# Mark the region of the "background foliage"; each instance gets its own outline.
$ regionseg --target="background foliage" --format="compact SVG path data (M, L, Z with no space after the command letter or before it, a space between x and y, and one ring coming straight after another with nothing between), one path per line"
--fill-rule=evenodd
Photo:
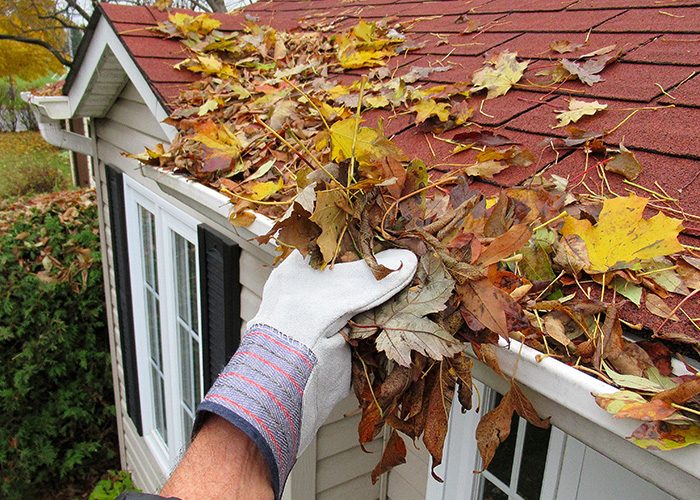
M50 145L43 141L38 132L28 131L24 132L14 132L0 133L0 200L22 196L32 193L41 193L64 189L69 185L71 179L68 152Z
M105 320L96 204L92 191L73 191L45 195L29 200L22 200L0 211L0 289L0 366L0 413L4 417L0 429L0 498L76 498L76 493L88 490L105 470L116 466L116 435L107 330Z

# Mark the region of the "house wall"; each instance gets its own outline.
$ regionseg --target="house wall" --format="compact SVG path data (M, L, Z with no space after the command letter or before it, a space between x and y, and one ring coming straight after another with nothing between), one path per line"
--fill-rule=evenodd
M138 91L132 84L128 83L105 117L94 121L99 164L96 181L101 214L101 233L104 258L105 280L116 396L122 467L132 471L135 483L146 492L156 492L165 480L155 460L127 414L119 328L117 318L116 297L107 191L104 176L104 165L108 164L119 169L201 221L203 216L162 192L157 183L143 176L138 163L121 155L123 151L138 153L145 147L168 141L160 125L149 111ZM345 416L357 407L354 396L350 396L338 406L320 430L317 437L306 452L301 456L287 484L285 500L303 500L314 498L326 500L361 499L373 500L380 498L380 483L371 485L370 473L381 454L383 440L380 436L366 447L372 454L365 454L357 444L357 426L359 414ZM272 255L247 241L249 235L242 235L222 217L215 220L207 218L206 222L240 243L241 316L245 322L253 317L260 303L263 287L272 267ZM385 487L393 499L424 498L426 470L425 454L410 449L408 463L392 472Z

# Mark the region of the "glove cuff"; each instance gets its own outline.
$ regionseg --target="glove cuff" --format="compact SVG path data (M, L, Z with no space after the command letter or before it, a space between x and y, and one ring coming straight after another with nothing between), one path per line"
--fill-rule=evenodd
M248 328L237 351L217 379L198 408L194 429L195 433L201 426L207 413L217 414L241 430L258 446L270 469L275 497L280 498L288 475L296 459L300 438L303 394L310 375L317 363L316 356L307 346L266 325L256 324Z

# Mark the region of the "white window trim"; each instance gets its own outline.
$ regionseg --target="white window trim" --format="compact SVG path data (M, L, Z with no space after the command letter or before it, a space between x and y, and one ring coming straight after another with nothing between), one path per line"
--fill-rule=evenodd
M134 329L143 433L143 438L164 475L168 475L178 462L188 443L189 436L182 436L183 421L180 407L181 397L179 351L177 328L177 296L175 286L175 264L173 240L170 236L170 230L174 231L194 245L196 253L198 251L197 230L198 221L129 177L124 175L124 190L130 275L132 286L131 292L133 308ZM160 303L160 315L162 366L165 379L165 416L167 428L167 446L156 430L152 383L149 370L149 350L143 287L138 285L144 283L138 211L138 204L155 215L158 276ZM200 375L199 383L202 388L203 350L201 339L201 317L200 304L197 300L200 341L199 357ZM197 278L197 298L201 297L200 284ZM197 276L199 276L199 261L195 259Z

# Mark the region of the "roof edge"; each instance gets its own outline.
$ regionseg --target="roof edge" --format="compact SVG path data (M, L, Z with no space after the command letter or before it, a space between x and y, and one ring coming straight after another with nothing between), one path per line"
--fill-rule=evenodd
M74 81L94 35L97 24L104 13L101 7L101 3L97 3L94 11L88 22L74 58L62 89L63 95L68 95Z

